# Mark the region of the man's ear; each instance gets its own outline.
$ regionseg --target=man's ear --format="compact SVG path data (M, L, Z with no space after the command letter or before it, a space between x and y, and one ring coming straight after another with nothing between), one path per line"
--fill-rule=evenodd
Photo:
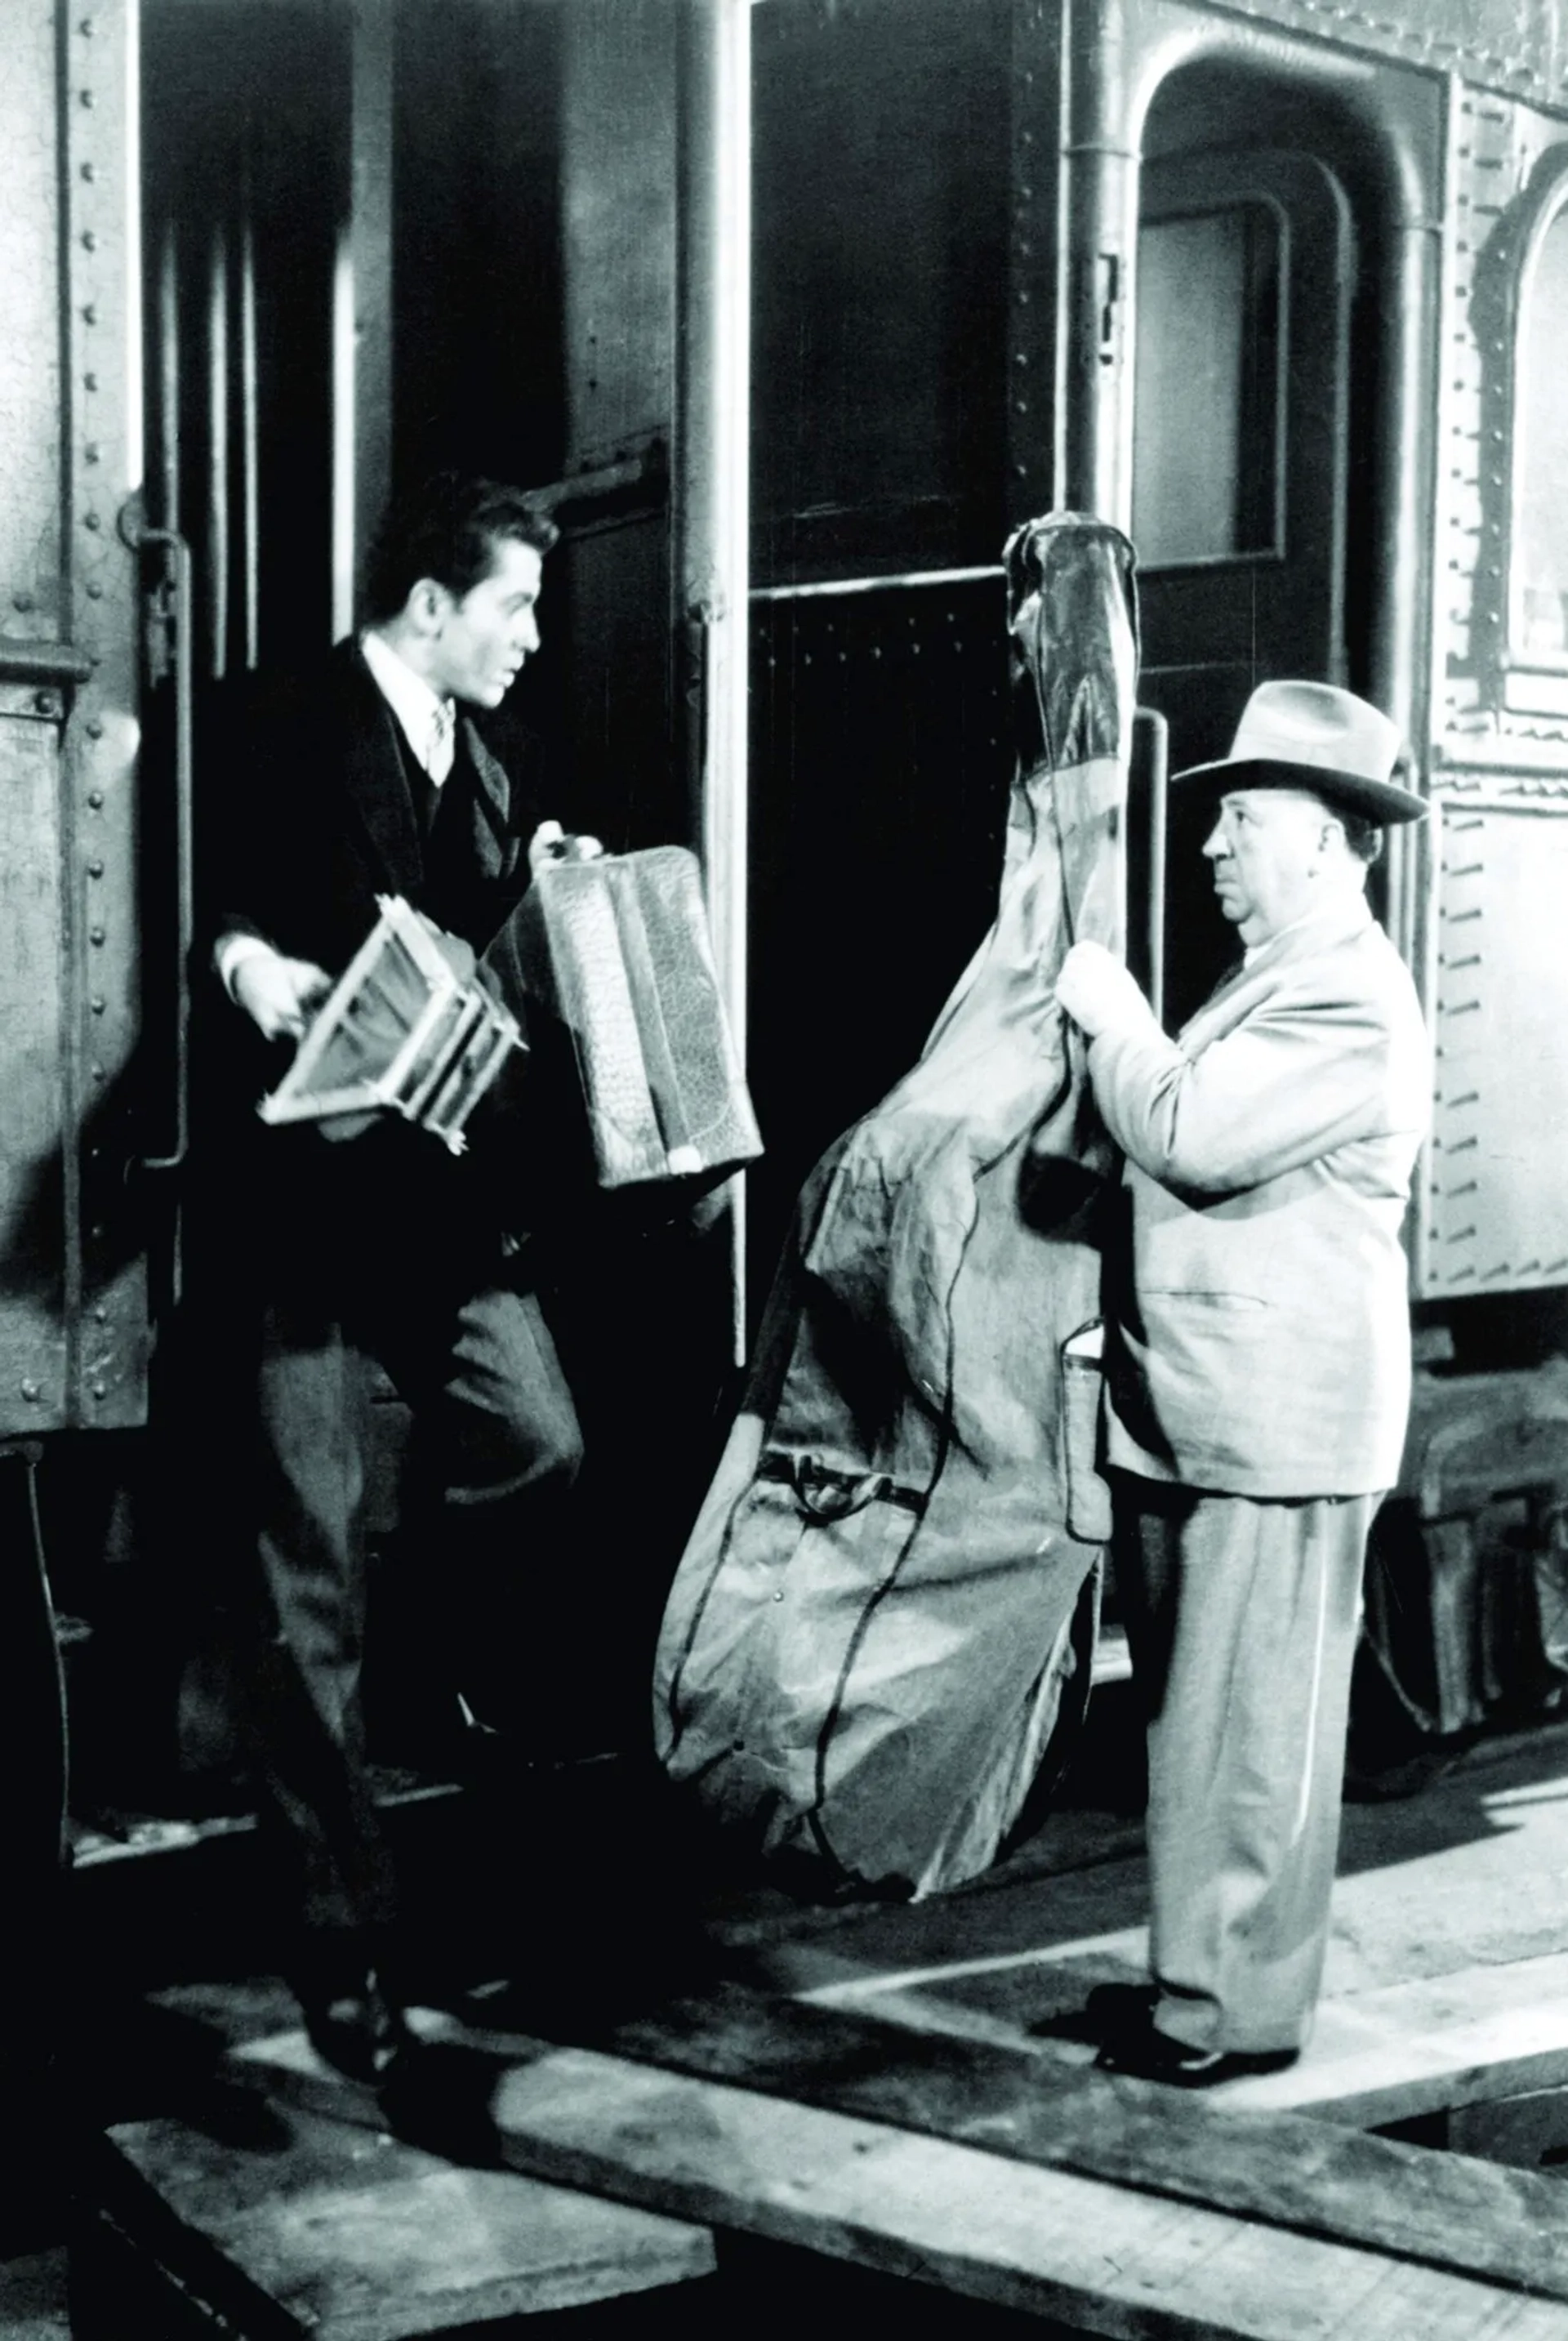
M448 613L452 598L446 588L431 578L421 578L412 585L404 606L404 614L421 633L432 634L439 631Z

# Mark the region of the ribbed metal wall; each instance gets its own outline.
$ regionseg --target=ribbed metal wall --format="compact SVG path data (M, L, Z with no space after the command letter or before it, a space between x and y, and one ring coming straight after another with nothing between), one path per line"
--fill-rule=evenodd
M19 0L6 17L6 71L0 78L0 129L8 160L3 237L7 334L0 371L0 468L8 487L0 534L0 924L6 937L0 999L0 1434L138 1422L145 1407L145 1280L138 1235L126 1210L125 1163L144 1141L136 1059L141 1023L136 565L117 523L141 473L136 230L136 13L133 0L68 10L44 0Z

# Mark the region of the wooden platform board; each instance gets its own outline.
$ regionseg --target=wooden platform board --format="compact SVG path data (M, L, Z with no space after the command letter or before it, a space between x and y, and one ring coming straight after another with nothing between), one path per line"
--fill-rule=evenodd
M461 2184L493 2164L704 2227L804 2248L833 2284L833 2261L923 2282L1087 2332L1285 2341L1568 2341L1568 1728L1561 1741L1478 1759L1412 1804L1349 1812L1326 1992L1310 2052L1292 2072L1192 2097L1095 2073L1082 2004L1094 1983L1145 1972L1146 1887L1136 1822L1107 1828L1096 1815L972 1889L918 1905L802 1912L776 1893L723 1913L709 1934L735 1985L574 2048L422 2018L435 2087L396 2111L407 2147ZM378 2134L386 2114L320 2067L298 2032L287 1994L261 1992L242 2010L226 1985L208 2008L189 1989L161 1997L164 2018L194 2025L263 2098ZM695 2326L729 2296L702 2286L670 2296ZM1417 2121L1421 2147L1362 2133Z
M641 2025L621 2037L637 2056L446 2035L449 2072L509 2167L694 2222L781 2242L1100 2334L1230 2341L1568 2341L1568 2197L1553 2180L1374 2139L1296 2117L1227 2116L1143 2084L1062 2072L1049 2057L912 2040L909 2033L825 2011L729 1994ZM269 2092L311 2097L321 2074L300 2034L249 2043L230 2061Z
M1552 1953L1391 1985L1322 2001L1310 2047L1298 2064L1282 2073L1226 2083L1214 2101L1255 2110L1293 2110L1367 2129L1568 2084L1568 1954ZM887 1973L820 1953L789 1963L801 1999L910 2028L999 2045L1052 2042L1065 2065L1086 2061L1091 2050L1070 2037L1071 2018L1093 1982L1113 1977L1133 1981L1141 1973L1118 1944L1064 1959L1047 1950Z
M1434 2110L1473 2106L1529 2091L1568 2087L1568 1954L1553 1954L1397 1985L1324 2004L1309 2057L1285 2074L1251 2078L1229 2088L1235 2103L1262 2109L1291 2107L1363 2127L1381 2126Z
M0 2266L0 2333L6 2341L70 2341L71 2330L68 2303L66 2255L63 2247L15 2259Z
M101 2266L80 2287L103 2341L164 2331L162 2316L183 2320L171 2327L281 2341L296 2335L320 2341L396 2341L477 2329L707 2276L715 2266L711 2238L703 2228L495 2168L461 2167L356 2120L235 2090L214 2092L200 2121L166 2119L122 2125L110 2133L93 2189L97 2209L79 2248ZM324 2096L333 2095L324 2067L317 2070Z

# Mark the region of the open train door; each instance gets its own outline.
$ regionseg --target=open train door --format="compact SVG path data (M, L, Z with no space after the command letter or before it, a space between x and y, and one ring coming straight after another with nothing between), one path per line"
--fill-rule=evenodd
M1315 155L1285 151L1201 152L1157 156L1144 166L1139 235L1132 530L1140 562L1143 700L1168 719L1172 770L1226 753L1236 720L1256 682L1285 674L1345 682L1345 562L1349 446L1351 314L1356 259L1350 204L1338 177ZM1188 812L1178 790L1170 809L1166 943L1166 1012L1181 1020L1209 989L1235 945L1202 881L1203 809Z
M0 1782L12 1924L6 1930L4 2002L33 2029L49 1950L45 1913L63 1845L64 1734L59 1677L33 1487L37 1465L77 1433L127 1430L144 1420L149 1346L145 1222L134 1163L175 1143L164 1123L163 1096L144 1091L138 677L142 591L134 503L141 461L135 0L100 0L69 10L57 0L11 0L0 93L0 130L6 155L5 331L0 354Z

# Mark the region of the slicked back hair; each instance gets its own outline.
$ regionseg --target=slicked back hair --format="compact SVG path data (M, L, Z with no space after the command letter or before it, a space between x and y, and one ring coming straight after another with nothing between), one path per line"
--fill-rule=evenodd
M559 530L546 511L517 487L446 471L431 477L391 505L372 546L367 565L362 615L372 625L402 613L415 584L425 577L443 586L459 601L492 572L497 543L512 538L545 554L558 540Z

